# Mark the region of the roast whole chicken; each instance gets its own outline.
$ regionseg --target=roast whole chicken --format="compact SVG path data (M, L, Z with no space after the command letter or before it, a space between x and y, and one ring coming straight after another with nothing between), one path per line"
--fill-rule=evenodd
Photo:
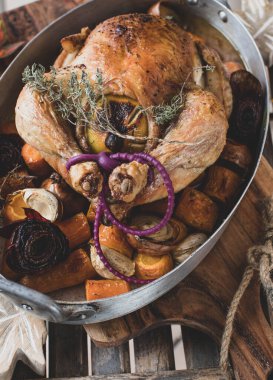
M227 120L232 108L231 90L218 54L201 39L185 31L174 22L157 16L140 14L129 14L111 18L101 23L91 33L86 27L80 35L68 37L62 41L64 50L55 62L55 79L64 85L72 72L77 73L84 69L91 83L95 82L98 69L102 75L104 95L112 98L113 113L111 119L119 128L120 116L128 108L141 106L145 111L145 142L139 143L137 149L146 151L162 163L169 173L176 193L189 184L218 159L225 145L228 124ZM26 142L38 150L50 165L77 191L91 200L96 198L102 187L102 173L95 162L79 163L67 171L65 165L68 159L84 152L92 151L92 146L81 126L74 127L57 114L53 104L40 94L26 85L19 96L16 107L16 125L19 133ZM148 168L140 163L132 162L118 167L109 176L109 185L114 201L122 201L132 206L149 202L166 197L166 190L162 179L156 171L153 181L147 181ZM168 104L174 96L181 93L183 88L183 103L174 120L166 125L158 125L150 111L153 106ZM94 138L104 140L105 132L99 133L94 130ZM124 139L122 151L133 149ZM208 65L215 70L203 70L199 68Z

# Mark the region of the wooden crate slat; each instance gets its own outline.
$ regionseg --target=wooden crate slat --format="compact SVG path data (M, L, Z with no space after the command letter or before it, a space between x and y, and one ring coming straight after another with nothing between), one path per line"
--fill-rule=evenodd
M219 350L216 344L209 336L191 328L183 327L182 330L182 336L184 348L186 363L188 369L201 368L206 368L217 367L219 364Z
M149 331L142 335L134 339L135 365L136 373L139 373L153 371L157 372L159 371L174 370L175 368L173 345L171 331L171 326L162 326L162 327Z
M91 351L92 375L98 375L119 374L126 373L130 372L130 367L129 344L125 343L117 347L111 347L107 348L101 347L96 347L92 341L91 346Z
M87 341L87 336L82 326L60 325L51 323L49 326L49 373L51 377L82 376L88 375Z
M214 369L197 370L177 371L168 371L153 373L131 374L129 373L117 375L101 376L97 376L77 378L67 378L49 379L52 380L170 380L168 379L175 380L229 380L229 377L219 369L218 368Z

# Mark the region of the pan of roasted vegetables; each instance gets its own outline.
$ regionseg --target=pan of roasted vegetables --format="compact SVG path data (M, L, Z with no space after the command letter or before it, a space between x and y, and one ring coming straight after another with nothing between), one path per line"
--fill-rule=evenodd
M224 1L208 0L191 1L109 0L93 0L71 11L46 28L23 49L0 78L0 150L1 252L0 289L17 305L46 319L57 322L80 324L105 321L127 314L148 304L167 292L182 280L204 259L221 235L248 188L257 168L262 151L267 129L268 118L266 73L261 56L252 38Z

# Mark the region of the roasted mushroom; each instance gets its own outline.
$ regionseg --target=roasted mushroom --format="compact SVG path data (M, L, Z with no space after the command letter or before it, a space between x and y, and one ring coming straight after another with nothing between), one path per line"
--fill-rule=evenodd
M10 223L19 220L25 219L26 215L24 209L26 208L30 208L38 212L43 217L49 221L54 222L61 219L63 213L63 209L62 204L54 195L45 189L27 188L28 189L20 190L11 194L7 197L3 210L4 219L6 223Z

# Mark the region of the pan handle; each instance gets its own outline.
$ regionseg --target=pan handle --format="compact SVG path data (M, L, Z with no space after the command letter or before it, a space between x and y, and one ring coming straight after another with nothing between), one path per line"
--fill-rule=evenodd
M68 319L70 315L64 312L60 306L49 297L41 293L14 282L7 280L4 276L0 275L0 292L1 292L12 300L17 306L26 310L33 313L39 317L50 321L59 323L64 322Z

